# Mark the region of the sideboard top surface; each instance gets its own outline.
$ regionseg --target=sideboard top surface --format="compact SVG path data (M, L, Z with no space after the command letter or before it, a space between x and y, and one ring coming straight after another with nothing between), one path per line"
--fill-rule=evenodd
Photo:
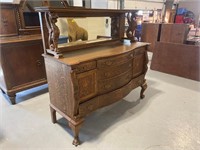
M0 43L3 44L17 43L26 41L41 40L42 40L42 39L41 35L26 35L22 36L19 36L5 37L0 38Z
M124 44L114 45L109 45L96 47L85 49L78 50L65 53L63 58L59 58L58 60L63 63L69 65L74 65L91 60L93 60L101 58L113 56L125 53L137 48L144 46L149 45L149 43L139 42L132 43L128 42L124 42ZM53 58L56 59L58 58ZM48 57L47 55L46 57Z

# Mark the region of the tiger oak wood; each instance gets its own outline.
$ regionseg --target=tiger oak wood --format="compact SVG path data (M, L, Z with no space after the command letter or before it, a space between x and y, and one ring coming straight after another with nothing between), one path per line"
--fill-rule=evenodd
M125 13L129 11L129 15L134 15L132 11L126 10L112 10L88 9L78 8L74 9L70 8L63 9L44 7L42 8L36 8L40 16L41 30L45 52L43 55L44 57L49 88L50 102L50 109L52 122L56 124L56 113L58 113L68 120L69 126L72 130L74 134L74 139L72 144L76 146L80 144L79 137L79 132L86 116L96 110L114 103L120 100L137 87L141 87L140 98L144 98L144 92L147 87L145 76L147 69L148 58L147 55L147 48L149 44L140 42L132 43L133 39L132 33L134 33L134 29L130 28L128 32L130 40L124 40L124 25ZM97 17L102 16L111 17L111 38L106 40L98 39L95 41L84 41L76 43L65 44L59 45L56 37L59 35L59 30L56 26L57 18L62 17L78 17ZM133 24L134 20L130 21L130 25Z

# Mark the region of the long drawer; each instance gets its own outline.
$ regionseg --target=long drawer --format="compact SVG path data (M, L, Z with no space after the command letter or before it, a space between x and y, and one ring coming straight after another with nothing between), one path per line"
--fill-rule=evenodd
M98 69L97 74L97 80L103 80L107 79L112 78L125 72L126 72L132 68L132 61L133 60L129 61L123 64L117 66L106 68Z
M112 78L105 80L101 80L97 81L98 88L97 86L98 95L99 94L103 94L119 88L128 83L132 78L132 71L130 68L128 71Z
M133 58L133 54L134 53L131 52L121 55L113 57L113 56L108 58L104 58L97 61L97 68L104 68L108 67L115 66L122 64L132 59Z

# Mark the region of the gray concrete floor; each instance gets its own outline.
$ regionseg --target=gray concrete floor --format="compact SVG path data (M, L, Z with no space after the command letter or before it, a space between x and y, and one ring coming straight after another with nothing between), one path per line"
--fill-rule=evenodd
M92 113L86 118L85 122L80 131L80 138L82 142L81 146L75 147L72 144L72 133L65 119L58 115L58 124L52 124L51 122L49 108L49 98L47 85L45 85L29 90L21 92L17 94L17 105L10 105L5 96L0 92L0 150L7 150L74 150L91 150L95 149L100 150L181 150L200 150L200 82L190 80L150 70L149 70L146 77L148 85L148 87L145 93L146 97L142 100L139 99L140 88L134 90L121 101Z

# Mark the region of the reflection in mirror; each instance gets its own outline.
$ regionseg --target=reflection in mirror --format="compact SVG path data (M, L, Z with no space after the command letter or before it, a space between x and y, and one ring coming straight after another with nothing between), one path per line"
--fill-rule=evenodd
M59 44L64 44L68 43L68 45L72 45L80 43L83 41L87 43L90 42L97 40L97 38L101 38L101 40L105 39L105 37L107 41L109 36L110 38L111 36L111 28L110 23L111 25L111 19L108 17L86 17L82 18L58 18L58 22L56 24L58 27L60 31Z

